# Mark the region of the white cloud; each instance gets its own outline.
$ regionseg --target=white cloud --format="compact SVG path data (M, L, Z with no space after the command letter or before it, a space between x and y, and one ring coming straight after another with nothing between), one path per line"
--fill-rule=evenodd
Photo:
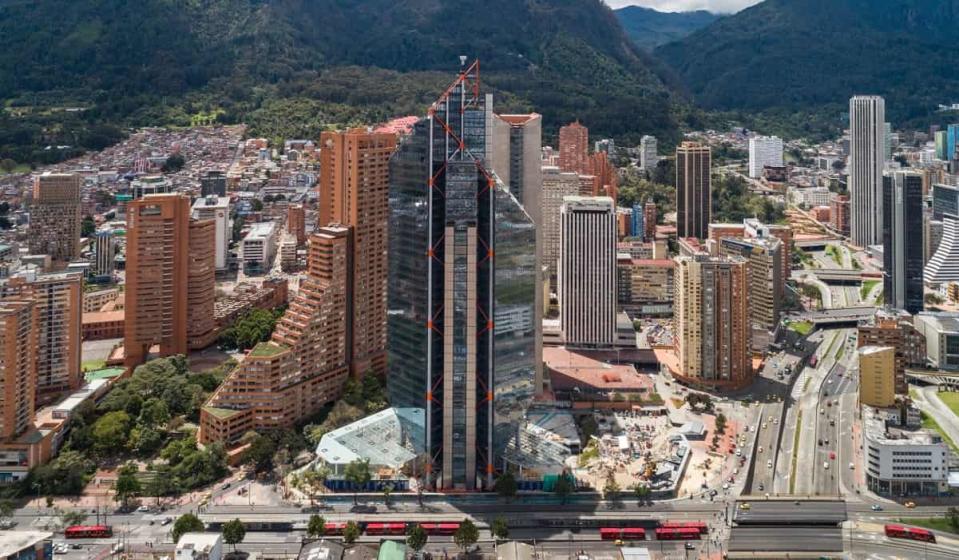
M619 8L630 5L639 5L666 12L678 12L683 11L706 10L716 13L734 13L760 2L762 0L605 0L612 8Z

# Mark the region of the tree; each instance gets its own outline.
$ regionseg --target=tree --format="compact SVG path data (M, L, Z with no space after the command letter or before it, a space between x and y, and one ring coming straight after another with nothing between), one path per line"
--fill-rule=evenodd
M391 495L395 487L391 484L385 484L382 489L382 491L384 498L385 505L389 508Z
M167 158L161 168L161 171L165 173L174 173L181 170L185 165L186 161L183 155L179 153L174 153Z
M329 475L329 471L325 466L318 469L310 469L303 473L299 478L301 489L308 494L312 506L314 505L315 495L324 487L325 482Z
M494 488L499 495L507 499L507 501L511 500L517 494L517 482L513 473L507 471L498 477L494 485Z
M252 204L252 209L253 211L258 212L262 211L264 206L263 201L262 201L258 199L253 199Z
M959 529L959 508L952 506L947 509L946 517L949 523L953 529Z
M568 473L565 472L559 476L554 486L554 492L560 499L562 504L566 504L569 496L574 490L573 484L569 477Z
M322 537L325 533L325 528L326 522L323 516L312 514L309 519L307 529L307 535L313 538Z
M650 489L647 485L637 483L633 488L634 493L636 497L640 504L645 503L651 493Z
M246 532L245 526L243 524L238 518L224 523L222 529L223 539L225 543L233 546L234 553L236 551L236 545L240 543L244 540Z
M494 519L491 525L491 532L494 537L501 540L507 540L509 533L509 529L506 520L501 516Z
M466 519L460 525L454 534L453 537L455 544L466 552L468 548L477 542L479 537L479 532L472 520Z
M621 489L613 476L614 475L609 475L606 480L604 486L603 490L604 498L608 500L613 500L617 499Z
M115 499L125 507L128 503L129 499L139 494L142 490L141 485L137 477L138 470L135 464L128 462L118 469L117 474L117 478L114 489L115 493Z
M67 527L84 524L89 515L83 510L58 510L57 512L63 526Z
M276 451L276 445L271 438L255 433L249 439L248 444L249 446L243 454L243 463L252 466L256 473L260 473L267 472L273 469L274 462L273 458Z
M90 237L96 230L96 225L94 219L89 215L84 217L81 223L81 237Z
M150 467L154 475L147 483L145 489L145 494L156 498L156 503L159 507L161 497L171 494L174 490L173 481L170 474L170 469L168 465L163 464Z
M725 431L727 420L724 414L718 413L715 419L715 428L717 433L723 434Z
M371 481L371 475L369 459L361 460L356 458L346 466L344 474L345 480L352 484L354 491L354 504L356 506L358 491L364 488Z
M202 532L205 528L204 523L195 515L191 513L187 513L177 518L173 525L172 532L172 538L175 544L183 534L191 532Z
M344 529L343 535L344 541L348 544L353 544L359 536L361 532L360 528L357 523L353 521L349 521Z
M14 509L14 504L9 500L5 499L0 501L0 519L7 519L11 517L13 513Z
M143 402L137 419L137 423L144 426L153 427L160 427L164 426L169 422L171 417L168 405L165 401L157 397L152 397Z
M100 457L114 455L125 446L131 425L130 417L125 411L116 411L105 414L94 423L92 433L94 449Z
M428 539L427 533L420 524L415 524L408 530L407 537L407 546L414 551L418 552L424 547Z
M0 168L6 173L12 173L17 166L17 162L9 158L5 158L0 161Z

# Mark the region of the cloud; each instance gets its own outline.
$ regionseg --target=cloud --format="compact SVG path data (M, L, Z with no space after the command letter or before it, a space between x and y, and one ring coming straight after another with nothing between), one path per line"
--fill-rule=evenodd
M619 8L630 5L639 5L666 12L678 12L683 11L706 10L716 13L734 13L760 2L762 0L605 0L612 8Z

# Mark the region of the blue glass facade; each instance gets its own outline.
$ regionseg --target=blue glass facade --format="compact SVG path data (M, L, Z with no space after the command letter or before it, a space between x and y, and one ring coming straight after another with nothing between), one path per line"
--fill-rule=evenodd
M393 406L424 409L424 438L428 455L426 484L441 488L477 489L491 485L503 450L514 435L534 390L535 360L534 304L536 291L535 228L528 214L495 176L485 169L491 109L478 91L478 78L471 67L432 107L427 117L419 121L392 158L390 171L389 390Z
M642 204L634 204L632 208L631 223L631 228L630 235L633 237L643 237L645 229L644 224L644 208Z

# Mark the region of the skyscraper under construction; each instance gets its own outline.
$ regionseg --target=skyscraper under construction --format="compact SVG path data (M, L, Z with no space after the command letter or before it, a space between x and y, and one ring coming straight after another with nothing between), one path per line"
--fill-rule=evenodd
M491 96L480 95L478 62L466 67L404 139L390 164L389 386L392 405L422 411L426 457L425 478L428 485L448 489L472 489L488 487L502 464L503 449L516 433L527 404L534 394L535 355L536 241L534 220L489 168L493 149Z

